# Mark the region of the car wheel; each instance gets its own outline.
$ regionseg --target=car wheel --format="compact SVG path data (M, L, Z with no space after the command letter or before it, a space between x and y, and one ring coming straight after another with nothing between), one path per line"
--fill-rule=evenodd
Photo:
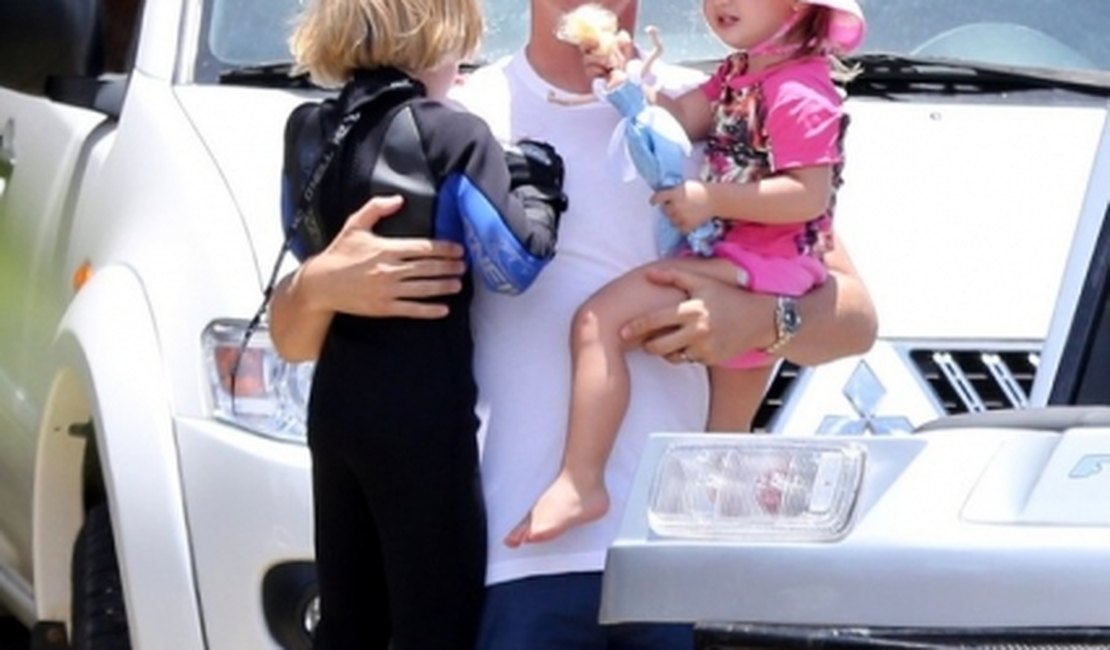
M74 544L71 580L72 594L72 650L130 650L131 646L119 569L116 557L110 518L107 504L101 502L90 509Z

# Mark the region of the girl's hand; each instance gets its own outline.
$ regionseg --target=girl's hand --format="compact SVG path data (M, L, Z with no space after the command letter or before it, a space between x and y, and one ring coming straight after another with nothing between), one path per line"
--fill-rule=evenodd
M630 35L623 30L603 47L598 47L583 49L583 64L589 77L609 79L616 73L623 75L628 62L634 55L634 47Z
M699 181L687 181L679 185L656 192L651 198L651 204L659 206L675 227L683 233L688 233L715 216L712 207L707 185Z
M462 247L456 243L436 240L381 237L371 232L375 223L400 209L402 198L394 196L374 198L349 217L342 230L325 250L306 261L298 273L295 281L305 286L303 294L317 310L339 312L374 317L441 318L447 314L447 306L413 300L457 293L462 287L460 277L465 271Z
M604 54L597 50L583 54L583 62L587 75L591 79L595 78L608 79L614 75L623 73L627 60L616 50Z

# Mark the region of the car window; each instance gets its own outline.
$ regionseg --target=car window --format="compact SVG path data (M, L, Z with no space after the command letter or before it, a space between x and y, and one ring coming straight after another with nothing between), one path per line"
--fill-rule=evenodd
M1106 0L860 0L870 28L861 50L867 52L884 52L963 59L967 61L1050 68L1110 71L1110 39L1104 37L1110 27L1110 3ZM695 0L644 0L640 2L639 26L655 25L660 28L669 60L683 62L717 58L726 50L710 33L702 21L700 3ZM519 9L525 0L484 0L489 24L485 54L488 59L510 52L523 42L529 17Z
M693 0L646 0L640 3L639 26L654 25L658 27L666 49L666 59L676 62L685 62L719 58L726 52L725 46L709 33L702 18L700 2ZM527 33L530 16L528 11L521 12L518 8L522 5L527 6L526 0L484 0L487 18L487 30L483 46L482 58L488 60L504 55L521 46Z
M863 50L892 52L963 59L971 61L1052 68L1110 70L1110 41L1101 35L1110 25L1110 3L1103 0L860 0L870 25Z
M861 50L960 59L969 61L1048 68L1110 71L1110 2L1106 0L861 0L870 28ZM201 80L212 79L228 67L288 61L287 37L303 0L207 0L199 66ZM643 0L640 4L640 26L658 25L666 47L666 60L679 63L719 58L726 49L709 33L701 18L700 3L695 0ZM529 17L526 0L483 0L488 25L479 61L487 61L516 50L526 39Z

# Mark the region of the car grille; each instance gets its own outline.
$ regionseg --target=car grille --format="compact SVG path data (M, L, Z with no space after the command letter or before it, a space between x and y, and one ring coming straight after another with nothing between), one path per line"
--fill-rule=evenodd
M1029 344L1003 348L976 347L972 348L909 346L903 349L923 382L927 385L936 401L947 415L994 410L1027 407L1039 359L1039 345Z
M752 432L769 432L774 423L775 417L789 398L793 387L801 373L800 367L786 360L779 364L765 396L753 419Z
M962 346L954 345L902 344L897 347L907 360L938 406L947 415L994 410L1027 407L1040 357L1040 344L1035 342L999 345L969 343ZM783 361L776 370L763 401L753 419L753 432L769 432L773 430L778 415L789 400L804 370L790 361Z

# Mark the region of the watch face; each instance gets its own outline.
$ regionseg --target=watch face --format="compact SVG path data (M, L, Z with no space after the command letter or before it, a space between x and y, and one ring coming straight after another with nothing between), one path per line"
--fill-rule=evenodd
M795 304L792 300L787 300L782 302L781 322L785 330L790 333L795 333L801 325L801 319Z

